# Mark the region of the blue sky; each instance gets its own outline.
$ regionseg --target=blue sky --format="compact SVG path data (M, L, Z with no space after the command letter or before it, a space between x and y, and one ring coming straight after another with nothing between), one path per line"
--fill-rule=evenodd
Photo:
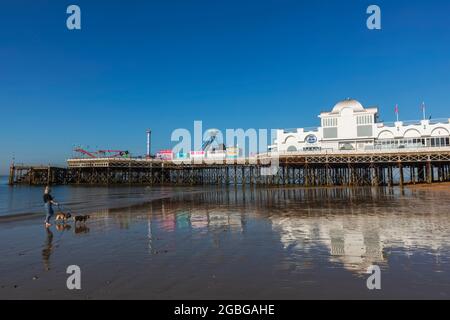
M9 0L0 3L0 173L5 173L14 154L17 162L63 164L75 144L130 150L134 154L145 154L145 131L148 126L153 130L153 150L171 147L170 134L175 128L192 128L194 120L203 120L204 127L227 128L289 128L318 125L317 114L332 107L337 101L347 97L356 98L366 106L379 105L382 120L394 121L394 104L399 103L401 120L420 119L420 103L424 100L433 118L450 117L449 99L450 93L450 3L446 1L405 1L320 0L300 1L169 0L151 1L37 0L33 1ZM80 5L82 13L82 31L69 31L66 27L66 7L71 4ZM380 5L382 12L382 31L371 31L366 28L366 8L371 4Z

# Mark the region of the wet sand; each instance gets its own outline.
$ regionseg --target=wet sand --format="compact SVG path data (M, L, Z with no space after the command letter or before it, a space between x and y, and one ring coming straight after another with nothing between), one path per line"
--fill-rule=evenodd
M86 224L75 227L73 223L46 231L42 226L41 217L18 221L0 222L0 299L308 299L312 298L359 299L401 298L424 299L450 299L450 199L433 190L366 188L347 189L343 188L303 189L297 188L239 189L213 189L200 193L177 194L170 198L158 199L149 203L117 209L95 210ZM67 290L66 285L66 267L74 264L80 266L82 275L82 290ZM366 286L367 268L373 264L380 266L382 290L368 290Z
M412 190L428 190L443 191L450 192L450 182L441 182L443 183L424 184L416 184L409 185L406 187Z

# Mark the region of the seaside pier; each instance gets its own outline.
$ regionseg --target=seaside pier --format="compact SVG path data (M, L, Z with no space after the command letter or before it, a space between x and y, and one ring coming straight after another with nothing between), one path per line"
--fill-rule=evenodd
M202 162L152 159L120 158L68 159L66 167L11 165L9 183L13 185L17 184L40 185L52 184L87 185L111 185L130 184L153 185L245 185L268 186L285 186L292 185L308 187L321 186L387 186L450 181L450 146L441 148L426 148L411 150L328 151L272 153L262 154L254 157L221 161L213 161L205 159Z
M145 158L132 158L127 150L100 150L93 152L79 148L75 149L79 157L67 159L67 167L11 165L9 183L35 185L58 184L107 185L126 184L166 185L255 185L342 186L387 186L450 181L450 118L440 119L426 119L424 106L424 119L417 121L397 121L393 123L379 122L377 107L364 108L358 101L349 98L339 102L328 112L320 112L321 126L312 128L278 129L272 145L268 146L268 152L242 158L240 149L233 145L227 146L217 141L218 129L208 130L209 139L203 142L201 150L175 154L171 149L159 151L153 159L150 155L150 130L147 130L147 154Z

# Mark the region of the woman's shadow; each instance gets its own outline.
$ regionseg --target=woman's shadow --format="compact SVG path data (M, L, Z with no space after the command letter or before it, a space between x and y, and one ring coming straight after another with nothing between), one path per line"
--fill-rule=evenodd
M46 271L50 271L50 258L53 248L53 243L52 245L53 239L53 234L50 228L46 228L46 239L44 243L44 247L42 251L42 255L44 266Z
M51 228L46 228L46 236L44 244L42 251L42 257L44 265L46 271L50 271L50 257L54 249L53 242L53 236L54 238L53 232L49 229ZM57 231L62 232L69 231L71 228L71 226L67 224L57 224L56 227Z
M53 240L54 236L50 228L46 228L46 236L44 244L42 251L42 257L44 265L45 270L48 271L50 270L50 258L52 253L54 249ZM75 226L74 233L76 234L89 233L89 228L85 225ZM72 227L68 224L57 224L56 227L57 231L62 232L70 231Z

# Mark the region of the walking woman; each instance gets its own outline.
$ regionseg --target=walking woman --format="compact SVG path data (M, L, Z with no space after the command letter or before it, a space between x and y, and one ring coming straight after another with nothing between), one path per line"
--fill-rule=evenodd
M54 213L53 209L53 205L58 205L58 203L54 201L54 200L50 193L51 191L49 186L48 185L45 189L43 198L44 202L45 210L46 213L45 226L47 228L51 226L50 222L50 218L52 217Z

